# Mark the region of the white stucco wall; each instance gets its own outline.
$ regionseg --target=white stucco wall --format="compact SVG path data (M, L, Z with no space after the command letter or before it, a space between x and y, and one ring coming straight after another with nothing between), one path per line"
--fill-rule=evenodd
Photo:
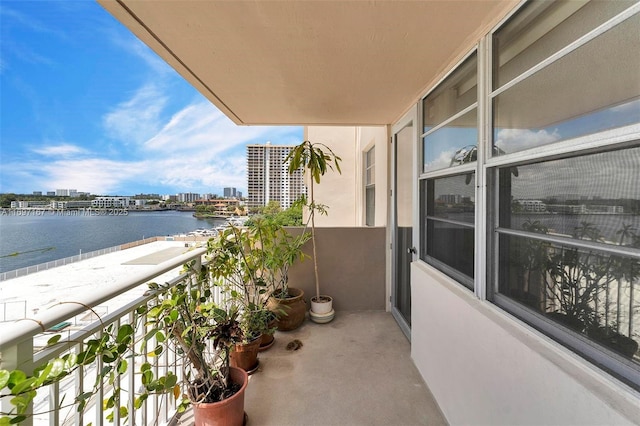
M640 424L640 401L638 394L578 356L513 318L488 302L479 300L470 292L422 262L413 262L412 267L412 358L435 397L448 421L453 425L613 425Z
M316 202L328 206L328 216L316 215L316 226L326 227L345 226L364 226L364 152L375 145L376 178L375 182L376 188L376 226L385 226L387 218L387 196L388 191L387 178L387 128L380 126L311 126L305 128L305 139L327 145L342 159L340 163L342 174L330 171L322 177L320 185L316 185L314 190Z

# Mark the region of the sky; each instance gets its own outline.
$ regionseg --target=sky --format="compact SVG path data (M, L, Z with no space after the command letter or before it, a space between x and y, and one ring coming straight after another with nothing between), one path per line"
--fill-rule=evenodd
M26 193L73 189L98 195L133 195L141 193L175 194L180 192L211 193L221 195L224 187L234 187L246 194L246 144L297 144L303 139L302 127L237 126L192 87L169 66L94 1L46 1L0 0L0 193Z

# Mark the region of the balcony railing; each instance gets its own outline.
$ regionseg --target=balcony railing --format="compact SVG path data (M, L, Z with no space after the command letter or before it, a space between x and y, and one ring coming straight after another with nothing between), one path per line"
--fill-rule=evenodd
M154 280L158 276L175 269L194 259L199 266L206 249L198 248L157 266L148 272L121 280L115 285L84 298L57 305L34 318L22 320L4 328L0 343L1 367L8 370L19 369L28 374L36 367L71 352L77 354L83 351L86 341L101 336L106 327L113 326L118 328L124 324L132 324L136 321L145 323L146 318L136 314L136 309L156 297L154 292L147 292L144 296L138 297L104 316L100 316L93 307L99 306L132 289ZM121 399L116 405L127 407L126 413L133 417L126 420L126 424L157 424L167 422L176 411L173 397L152 395L138 409L134 409L136 390L140 388L139 363L151 362L155 378L170 369L181 379L181 359L172 351L164 351L160 356L141 359L128 363L126 372L112 383L107 380L97 380L102 366L100 360L86 367L81 366L65 379L49 386L48 392L40 391L33 405L32 415L21 424L72 424L81 425L91 423L95 425L110 424L118 425L125 423L122 418L125 414L119 410L113 410L113 418L109 418L110 409L105 409L103 402L113 396L113 388L120 388ZM66 336L56 344L40 349L54 333L45 331L74 324L78 330L62 331ZM78 412L74 403L75 396L90 391L93 395L82 411ZM133 355L133 346L145 337L145 327L134 327L136 335L129 351ZM186 279L189 274L181 274L166 284L172 286ZM12 407L4 397L2 411L7 413ZM152 338L146 345L153 348L155 343Z

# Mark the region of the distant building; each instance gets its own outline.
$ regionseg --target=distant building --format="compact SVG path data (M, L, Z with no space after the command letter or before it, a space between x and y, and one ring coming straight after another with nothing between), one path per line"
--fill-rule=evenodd
M33 191L33 195L36 196L42 196L42 191Z
M225 187L223 190L223 194L224 198L236 198L237 196L237 191L235 187Z
M67 189L56 189L55 194L55 196L69 196L69 190Z
M290 176L287 170L288 164L285 159L294 146L272 146L269 142L265 145L247 145L247 177L248 187L247 206L251 208L263 206L272 201L277 201L283 209L287 208L302 195L307 193L302 170L297 171Z
M177 194L177 201L185 203L192 203L201 198L200 194L192 193L181 193Z
M96 208L128 208L130 203L130 197L113 197L105 196L103 197L97 197L91 201L91 207Z
M56 196L56 192L54 191L49 191L45 194L47 194L47 196Z
M524 211L531 212L547 212L547 205L543 201L539 200L522 199L517 201L522 207Z

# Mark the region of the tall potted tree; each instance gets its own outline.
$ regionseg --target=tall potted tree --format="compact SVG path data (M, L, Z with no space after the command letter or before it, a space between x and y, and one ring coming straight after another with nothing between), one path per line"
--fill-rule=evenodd
M314 265L314 273L316 294L311 299L310 317L314 322L323 323L331 321L335 315L332 305L332 297L320 294L320 286L315 226L315 213L327 214L327 206L316 203L314 192L314 185L320 183L321 178L329 170L335 170L341 174L340 164L341 158L334 153L329 147L321 143L315 143L305 140L292 149L284 161L288 163L288 173L292 174L302 168L309 176L309 197L307 207L309 216L307 223L311 225L312 254Z

